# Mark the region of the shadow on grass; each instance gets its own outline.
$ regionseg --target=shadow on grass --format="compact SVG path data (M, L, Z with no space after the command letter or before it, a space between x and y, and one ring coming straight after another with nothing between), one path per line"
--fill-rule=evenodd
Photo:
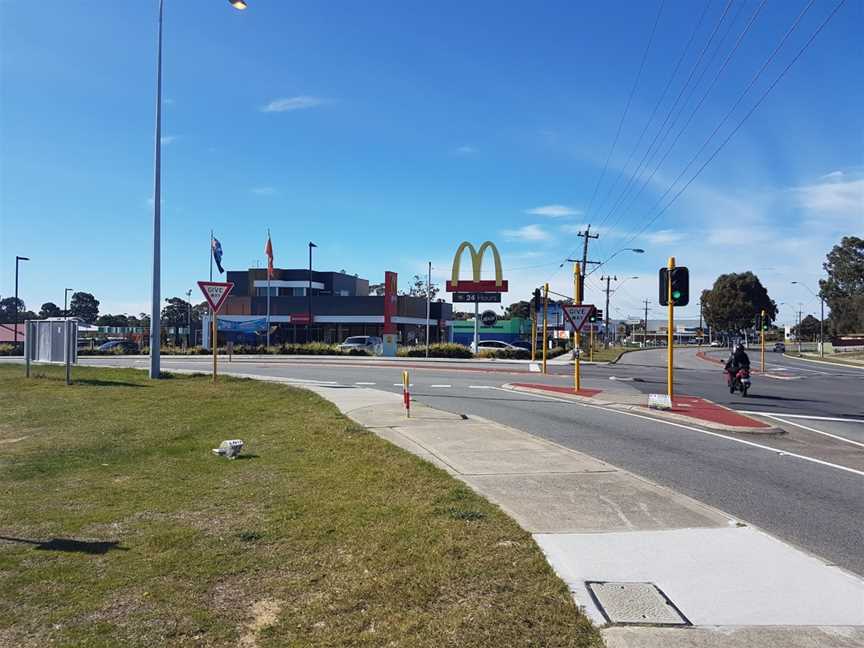
M98 555L106 554L110 550L128 551L128 548L118 546L120 541L95 541L95 542L61 538L53 538L47 541L42 541L19 538L0 536L0 540L29 544L35 545L36 550L74 552Z
M78 384L94 386L115 387L132 387L139 388L150 387L150 385L140 383L136 383L121 381L116 381L96 379L75 379L73 383Z
M236 457L235 456L235 460L243 460L254 459L259 458L259 455L255 454L241 454Z

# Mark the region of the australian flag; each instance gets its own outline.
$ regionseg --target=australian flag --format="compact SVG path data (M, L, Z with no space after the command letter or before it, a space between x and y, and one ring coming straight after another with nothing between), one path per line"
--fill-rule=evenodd
M212 249L212 255L217 267L220 274L224 272L221 262L223 254L221 243L213 236L211 245Z

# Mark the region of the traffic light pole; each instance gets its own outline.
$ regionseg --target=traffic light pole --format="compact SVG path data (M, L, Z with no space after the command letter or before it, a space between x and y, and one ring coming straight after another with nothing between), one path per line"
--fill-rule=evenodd
M672 285L673 271L675 267L675 257L669 257L668 264L668 284L667 288L668 308L668 320L667 343L668 347L667 358L668 367L667 374L667 391L671 403L674 393L673 387L674 377L674 301L672 291Z

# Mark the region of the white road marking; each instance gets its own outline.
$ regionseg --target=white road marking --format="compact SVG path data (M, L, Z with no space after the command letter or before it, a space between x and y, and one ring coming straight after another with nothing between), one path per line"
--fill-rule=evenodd
M400 387L404 387L403 383L394 383L393 386ZM409 383L409 388L414 386L414 384L413 383Z
M734 410L741 413L748 414L781 416L784 418L796 418L814 420L856 423L864 423L864 419L854 419L834 417L830 417L811 415L791 414L783 413L777 414L758 411Z
M601 406L527 392L519 392L501 387L489 387L500 391L519 393L543 399L551 400L578 406L600 409L605 411L646 420L651 422L664 424L693 431L748 446L768 451L775 455L779 454L785 457L791 457L840 470L864 477L864 472L818 459L786 451L782 451L772 447L710 431L683 424L625 411L617 410Z
M449 384L433 384L429 386L432 388L450 388L453 386Z
M332 385L337 385L340 384L336 381L330 381L309 379L305 379L289 377L286 377L281 380L288 382L307 383L311 384ZM242 373L238 372L238 375L242 375Z
M500 389L498 388L493 386L483 385L470 385L469 388L472 389Z
M819 434L841 441L864 448L864 443L854 441L844 437L826 432L791 421L785 420L779 416L773 415L763 415L764 416L788 424Z
M376 383L374 382L356 382L353 384L358 385L367 386L376 385Z

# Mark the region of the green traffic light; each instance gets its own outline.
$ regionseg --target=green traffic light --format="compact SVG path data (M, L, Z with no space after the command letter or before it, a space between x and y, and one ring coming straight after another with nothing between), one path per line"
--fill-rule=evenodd
M679 291L673 291L672 293L673 299L678 300L681 296L681 292Z

